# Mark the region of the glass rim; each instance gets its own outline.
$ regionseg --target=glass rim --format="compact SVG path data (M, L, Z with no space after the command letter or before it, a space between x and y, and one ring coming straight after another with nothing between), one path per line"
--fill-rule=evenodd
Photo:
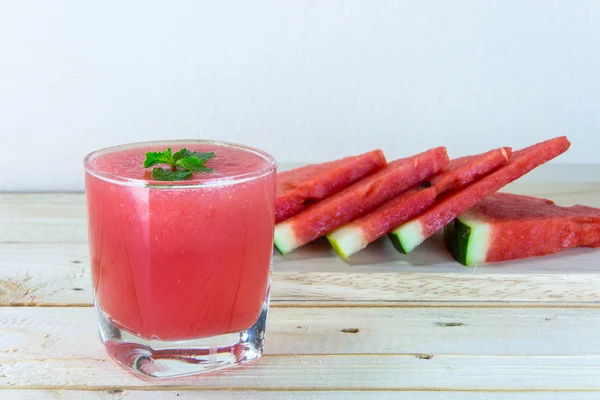
M136 186L156 188L188 188L222 186L235 184L257 179L267 175L277 169L277 163L275 158L268 153L264 151L254 147L231 142L208 139L177 139L173 140L160 140L135 142L106 147L91 152L84 157L84 168L87 173L102 180L116 184L130 186ZM160 181L126 177L121 175L99 170L95 167L91 163L94 158L101 155L127 149L155 145L160 144L166 145L181 144L208 144L227 147L231 147L255 154L268 162L266 166L253 171L219 178L209 178L186 181Z

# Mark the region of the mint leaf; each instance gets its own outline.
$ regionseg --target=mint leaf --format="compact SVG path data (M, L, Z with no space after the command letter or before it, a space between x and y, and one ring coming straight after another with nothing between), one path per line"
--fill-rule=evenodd
M189 170L176 170L174 171L169 169L159 168L154 168L152 171L152 178L157 181L170 181L187 180L192 177L193 171Z
M200 172L211 173L215 171L211 168L205 167L196 167L198 168L194 169L194 172Z
M205 166L204 161L198 158L190 157L182 158L176 161L176 166L188 170L196 172L212 172L213 170Z
M151 167L158 164L166 164L170 166L169 169L157 167L152 170L152 179L159 181L168 181L187 180L191 178L194 172L213 172L213 169L205 167L205 162L214 157L214 152L195 152L184 148L173 154L171 148L167 148L165 152L150 152L146 153L146 158L144 164L145 168Z
M175 167L175 161L171 151L171 148L167 148L167 150L163 152L148 152L145 154L146 158L144 162L144 169L158 164L167 164Z
M214 152L199 152L191 151L185 148L184 148L173 154L173 158L176 162L184 158L196 158L204 162L214 157Z
M190 151L185 148L182 148L182 149L176 152L173 156L173 157L176 162L180 159L183 158L188 157L187 155Z

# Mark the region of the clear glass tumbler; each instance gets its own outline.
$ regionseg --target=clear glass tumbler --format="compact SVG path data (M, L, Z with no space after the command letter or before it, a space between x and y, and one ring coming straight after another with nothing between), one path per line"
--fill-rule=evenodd
M137 143L108 148L91 153L84 160L89 223L89 238L94 299L99 321L100 336L109 354L119 362L147 376L166 377L186 375L223 368L257 359L262 353L268 311L274 223L276 161L269 154L251 147L216 141L187 140ZM146 151L163 151L168 147L174 152L183 148L201 152L214 152L215 156L205 164L214 170L210 173L197 173L188 181L154 181L150 171L143 166Z

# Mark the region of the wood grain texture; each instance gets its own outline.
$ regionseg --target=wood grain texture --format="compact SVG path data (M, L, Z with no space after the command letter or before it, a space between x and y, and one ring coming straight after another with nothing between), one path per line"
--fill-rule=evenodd
M372 399L377 400L513 400L517 397L521 400L597 400L600 393L596 392L550 392L546 391L540 392L501 393L495 392L456 392L440 391L436 392L418 391L311 391L256 391L250 390L240 391L220 390L216 391L206 390L137 390L107 389L98 391L66 390L0 390L0 398L4 400L96 400L185 400L189 399L218 400L240 399L251 400L319 400L327 399L338 400Z
M600 356L558 357L438 356L428 361L411 356L381 355L300 356L266 356L253 365L244 366L201 377L188 377L175 380L147 381L125 371L110 360L100 358L78 359L52 359L6 362L1 366L0 388L15 387L30 389L52 389L72 387L76 389L97 389L112 388L133 389L159 387L171 390L182 390L190 388L244 390L363 390L367 391L391 389L411 391L424 389L458 391L472 390L513 391L540 390L591 390L600 391L600 382L596 379L600 373Z
M5 242L47 243L82 242L87 242L87 223L85 197L82 193L73 194L57 193L0 193L0 243Z
M94 311L90 308L0 308L0 388L73 389L132 388L159 387L215 389L298 390L338 389L375 390L383 389L406 390L416 389L465 390L600 390L600 349L596 337L600 324L600 310L564 309L545 310L456 308L423 310L395 308L385 309L273 309L270 318L265 356L257 363L216 374L166 381L147 381L125 372L109 359L97 337Z
M407 355L424 354L434 356L456 354L478 356L492 355L503 356L513 355L532 356L575 356L585 354L600 354L600 344L596 343L597 334L600 330L600 309L577 309L463 308L459 307L422 309L416 308L314 308L310 309L286 307L272 309L269 317L268 328L269 337L265 352L266 355L363 354L392 354ZM0 362L43 359L92 358L104 357L101 345L97 338L96 314L93 308L6 308L0 308Z
M272 304L305 302L354 304L424 302L505 302L596 303L600 301L600 249L574 249L549 257L519 261L470 269L453 262L443 250L437 251L431 248L442 244L431 241L407 257L396 253L387 242L376 243L364 253L365 264L349 265L332 254L326 243L314 243L291 257L274 257ZM2 243L0 247L0 306L31 305L91 305L92 300L90 272L87 245L83 243L52 244ZM389 253L387 261L383 259Z

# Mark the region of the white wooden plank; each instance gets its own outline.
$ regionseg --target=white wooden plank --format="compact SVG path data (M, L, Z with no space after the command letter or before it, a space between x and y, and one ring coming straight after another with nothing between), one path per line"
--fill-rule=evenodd
M374 247L364 257L365 264L348 265L325 249L323 243L313 244L291 258L276 256L274 264L272 304L310 301L325 304L333 302L359 305L363 303L450 302L540 302L560 304L600 303L600 249L575 249L541 259L533 259L476 268L466 268L450 260L443 261L448 255L431 247L440 246L438 242L430 242L410 256L395 261L382 259L387 251L395 252L387 242L374 243ZM91 282L87 245L82 243L58 244L9 244L0 244L0 305L92 305Z
M45 206L76 207L85 206L84 194L80 192L69 193L63 192L30 192L0 192L0 208L17 207L34 207Z
M501 308L495 309L461 308L272 308L268 325L267 355L362 354L378 354L423 355L434 357L442 355L503 356L517 355L526 356L571 356L600 354L600 342L596 339L600 328L600 309L533 309ZM91 308L19 308L0 308L0 362L17 362L44 359L70 359L105 358L97 337L95 311Z
M54 243L71 242L87 242L87 223L85 197L82 193L67 194L63 193L0 193L0 242L27 242L31 243L46 242Z
M266 356L254 364L199 377L187 377L174 380L146 380L125 371L98 352L94 358L47 359L5 362L0 367L0 388L54 389L71 387L75 389L164 387L173 390L200 387L204 389L257 390L377 390L381 389L424 390L491 390L495 391L528 390L591 390L600 391L600 356L525 357L473 356L440 356L427 360L406 356L391 355L289 356Z
M23 400L88 400L184 400L188 399L221 400L235 399L258 400L320 400L324 399L339 400L371 399L378 400L512 400L517 397L522 400L597 400L600 395L598 392L529 392L509 393L477 392L453 392L445 391L433 392L401 391L277 391L237 391L221 390L217 391L205 390L192 391L188 390L173 390L169 391L161 390L137 390L109 389L101 391L89 391L71 390L67 391L53 390L0 390L0 398L8 400L18 399Z
M71 305L76 304L91 305L92 297L91 280L87 244L0 244L0 305L12 304L43 305L58 303Z

